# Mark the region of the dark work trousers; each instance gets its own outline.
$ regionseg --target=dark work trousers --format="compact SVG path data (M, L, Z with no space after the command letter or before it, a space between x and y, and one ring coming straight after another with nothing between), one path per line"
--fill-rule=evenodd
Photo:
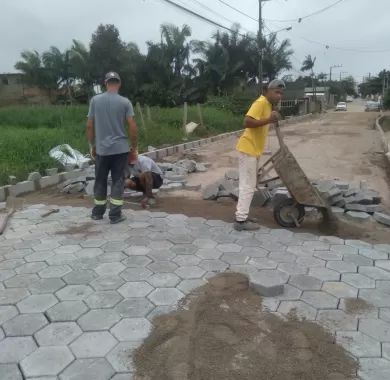
M95 181L94 190L95 206L92 212L92 216L103 216L107 207L107 185L109 172L111 172L112 183L110 201L109 199L110 206L109 219L115 219L121 216L121 211L123 204L124 180L124 172L127 165L128 157L128 153L127 153L104 156L97 155L95 162Z

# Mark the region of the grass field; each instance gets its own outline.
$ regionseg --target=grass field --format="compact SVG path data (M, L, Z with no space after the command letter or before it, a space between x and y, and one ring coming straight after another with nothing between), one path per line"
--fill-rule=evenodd
M84 153L89 152L85 136L85 126L87 110L87 106L19 106L0 108L0 185L8 184L8 175L15 175L19 181L26 179L29 172L38 171L44 174L44 169L51 167L59 167L57 162L51 159L48 155L49 150L57 145L66 143ZM183 121L183 108L151 108L152 122L148 122L145 111L146 129L141 128L140 115L135 115L139 126L139 141L140 151L144 151L148 145L158 147L168 144L173 144L182 142L185 135L182 127ZM205 128L197 130L191 139L213 135L239 129L242 124L242 117L229 112L210 107L203 107L202 110ZM196 107L188 107L188 121L199 122Z

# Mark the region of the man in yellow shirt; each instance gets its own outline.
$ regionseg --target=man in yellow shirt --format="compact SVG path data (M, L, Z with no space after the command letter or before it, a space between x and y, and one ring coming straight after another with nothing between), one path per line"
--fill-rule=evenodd
M264 151L269 129L269 125L278 121L278 113L272 108L279 103L282 97L285 86L284 82L276 79L270 82L264 94L253 103L244 120L244 126L245 130L239 140L237 147L239 154L239 198L235 215L236 221L233 227L238 231L250 231L257 230L261 227L256 223L252 222L248 219L250 207L257 184L257 176L260 165L260 158Z

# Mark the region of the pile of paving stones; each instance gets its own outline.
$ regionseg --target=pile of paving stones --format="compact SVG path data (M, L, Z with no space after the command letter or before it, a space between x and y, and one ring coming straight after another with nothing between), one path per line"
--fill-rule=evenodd
M237 170L229 170L222 179L219 180L214 183L209 185L204 188L202 193L203 195L203 199L208 200L215 200L219 198L226 197L231 197L234 199L238 199L239 183L239 174Z
M323 197L332 208L333 214L344 214L348 218L355 221L367 221L373 218L380 223L390 226L390 215L384 213L385 210L382 204L382 198L378 192L367 187L366 183L361 182L360 186L355 186L347 182L336 180L323 180L313 183Z
M174 163L157 163L163 173L164 183L160 190L165 191L170 191L179 189L192 190L200 190L201 186L187 186L187 179L189 174L197 172L207 172L207 167L211 164L205 163L197 163L195 160L184 159ZM86 168L81 176L61 183L58 187L61 192L68 194L86 193L89 195L93 195L93 190L95 181L94 166ZM143 194L135 191L127 190L125 192L125 196L130 197L136 197L141 196ZM111 179L109 176L108 181L108 193L110 193Z

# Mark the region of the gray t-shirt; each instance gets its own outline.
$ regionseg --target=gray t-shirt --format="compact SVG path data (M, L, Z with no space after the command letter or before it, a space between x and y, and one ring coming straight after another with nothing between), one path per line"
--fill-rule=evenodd
M142 173L149 172L155 173L161 175L162 175L162 171L161 170L155 162L150 158L146 156L143 156L139 155L136 164L132 166L130 164L129 167L129 171L132 177L139 177Z
M93 119L94 123L96 142L96 153L103 156L126 153L129 152L129 144L128 137L125 130L125 124L127 117L134 117L134 111L131 102L126 98L114 93L107 92L94 96L91 100L89 109L88 118Z

